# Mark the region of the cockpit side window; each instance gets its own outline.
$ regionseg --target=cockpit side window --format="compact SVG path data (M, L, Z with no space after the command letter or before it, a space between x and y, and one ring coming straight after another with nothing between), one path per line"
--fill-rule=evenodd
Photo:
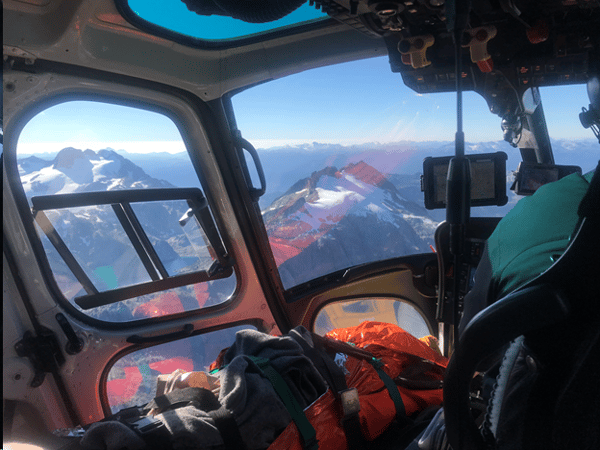
M312 330L321 336L334 329L356 326L365 321L371 321L387 323L399 326L409 333L418 338L422 338L431 334L424 316L409 302L391 298L366 298L362 299L351 299L333 302L326 305L317 313Z
M159 113L136 108L89 101L70 101L45 109L25 125L17 145L17 158L19 174L52 275L64 298L75 308L93 318L111 322L128 322L205 308L226 302L236 288L236 280L232 264L215 224L198 176L192 165L181 135L174 121Z
M158 378L161 374L165 377L171 376L170 384L177 386L174 380L178 373L188 373L186 379L190 387L197 387L201 385L207 388L211 386L209 368L222 350L230 346L235 340L235 332L246 329L257 329L251 325L239 325L147 348L130 353L120 358L111 366L107 376L106 393L109 407L113 413L128 407L145 404L156 396Z

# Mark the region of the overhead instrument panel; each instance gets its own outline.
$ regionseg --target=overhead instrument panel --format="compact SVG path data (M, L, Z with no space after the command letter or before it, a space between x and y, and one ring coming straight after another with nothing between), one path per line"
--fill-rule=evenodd
M492 111L502 117L513 110L518 98L528 87L586 83L588 66L598 60L600 20L600 3L595 1L559 0L544 1L502 0L494 2L484 0L472 2L468 27L462 37L463 79L464 89L477 91L485 97ZM453 18L447 15L446 0L324 0L311 2L334 18L372 36L384 37L387 46L392 71L401 73L405 84L419 93L455 91L454 54L452 37L447 25Z

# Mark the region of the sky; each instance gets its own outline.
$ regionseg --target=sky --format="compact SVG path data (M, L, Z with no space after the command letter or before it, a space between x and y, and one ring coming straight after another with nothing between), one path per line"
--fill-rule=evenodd
M243 136L259 148L318 142L348 145L375 142L384 143L402 141L453 140L456 126L456 93L420 95L404 86L400 75L390 72L387 56L311 70L260 85L236 95L233 100L237 124ZM95 102L69 102L50 108L32 119L25 127L19 140L18 154L55 152L67 146L96 149L108 147L133 153L165 152L178 153L185 150L179 131L171 119L154 112ZM592 132L581 127L578 116L582 106L589 106L585 85L541 88L542 101L551 138L558 139L593 138ZM464 92L464 129L466 142L502 141L500 118L490 113L483 98L472 92Z
M178 153L186 151L180 133L173 120L159 113L117 105L88 101L72 101L54 106L35 116L24 128L18 141L17 154L29 154L55 152L70 146L84 150L88 148L97 150L109 147L118 150L122 149L132 153L144 153L161 152Z
M239 94L233 100L238 126L245 137L259 146L267 147L286 142L313 140L319 142L350 143L443 140L453 140L456 129L456 93L447 93L422 95L411 90L403 84L400 74L391 72L387 56L312 70L260 85ZM589 103L585 85L541 89L542 101L551 137L557 139L567 138L572 139L593 137L590 131L583 129L578 118L581 107ZM503 139L499 117L489 112L487 102L475 92L464 92L463 97L463 123L466 142L498 141Z
M391 73L387 56L310 70L254 87L235 96L233 101L237 124L243 135L259 149L312 142L344 144L385 143L401 141L453 141L456 127L456 93L420 95L404 86L400 74ZM18 154L56 152L65 147L100 149L108 147L133 153L167 152L178 153L185 149L176 125L169 119L157 113L120 106L89 102L71 102L52 107L32 119L23 130L18 145ZM541 88L542 101L551 138L560 139L592 138L592 132L581 127L578 117L581 107L589 103L584 85ZM232 29L240 33L256 32L241 21L235 28L227 24L230 18L203 17L188 12L181 0L173 0L178 13L170 16L153 1L131 0L132 9L152 20L161 20L164 26L178 26L184 31L198 36L205 34L221 39ZM500 118L490 113L484 98L472 92L464 92L464 129L466 142L502 141ZM307 5L286 22L317 17L317 11Z

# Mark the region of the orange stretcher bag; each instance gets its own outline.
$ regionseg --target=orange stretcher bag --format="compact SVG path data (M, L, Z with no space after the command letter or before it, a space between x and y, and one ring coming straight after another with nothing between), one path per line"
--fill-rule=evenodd
M395 419L410 421L410 417L431 406L442 404L442 380L448 360L423 340L419 340L397 326L378 322L365 322L357 326L332 330L323 339L316 336L321 346L336 354L336 362L342 362L348 390L358 395L359 408L355 404L354 414L358 413L361 434L365 440L372 441L383 433ZM349 447L343 423L347 407L341 398L329 389L303 412L314 429L319 448L328 450L345 449ZM307 441L295 423L291 423L270 446L268 450L302 450Z

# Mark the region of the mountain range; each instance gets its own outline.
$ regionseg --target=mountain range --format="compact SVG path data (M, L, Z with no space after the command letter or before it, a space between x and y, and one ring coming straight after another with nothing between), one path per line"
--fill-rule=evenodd
M26 158L19 159L18 163L22 184L27 196L58 194L77 192L106 191L124 189L159 188L176 187L167 181L154 178L146 174L143 169L124 157L111 150L105 149L96 152L88 149L84 151L70 147L62 149L52 160L42 159L34 155Z
M428 156L448 156L454 154L454 143L447 141L430 141L420 142L402 141L393 143L370 143L351 146L343 146L336 144L313 143L263 149L258 149L267 181L267 192L260 200L260 207L264 210L277 198L285 193L293 181L308 177L313 172L328 166L342 167L349 163L355 163L362 160L383 173L391 175L410 175L421 174L423 159ZM189 157L185 152L176 154L164 153L129 153L123 150L113 150L142 169L147 174L155 179L166 180L178 187L198 186L197 175L191 168ZM585 172L594 168L600 158L600 147L595 139L561 140L551 140L556 163L581 166ZM504 151L508 154L507 171L516 170L521 157L519 151L503 141L466 143L466 153L485 153ZM51 161L57 153L47 153L37 157ZM250 160L247 165L252 166ZM512 184L512 177L508 182Z
M423 158L430 155L443 156L453 154L453 142L401 142L392 144L366 144L349 147L316 143L260 150L261 159L267 181L267 193L259 200L273 251L285 287L290 287L320 275L357 264L407 254L430 251L435 226L446 217L443 210L424 210L420 181ZM69 147L56 154L21 156L17 162L26 196L105 190L199 186L198 178L192 168L187 154L130 154L121 150L80 150ZM117 227L115 220L108 219L111 212L98 207L82 212L64 211L59 230L77 251L97 258L92 272L123 251L128 243L124 232L118 235L108 229ZM177 207L157 203L136 206L160 255L171 269L181 270L195 253L188 241L175 222L185 211L185 205ZM553 141L556 163L581 165L585 171L594 167L600 155L598 144L592 140L568 141ZM504 142L466 144L467 153L485 153L503 151L507 153L507 187L512 183L511 169L516 169L520 158L517 151ZM473 208L472 215L504 215L519 198L509 190L509 203L501 208ZM86 230L87 238L76 237L81 230ZM131 271L130 276L143 276L144 272ZM94 215L97 225L92 226Z

